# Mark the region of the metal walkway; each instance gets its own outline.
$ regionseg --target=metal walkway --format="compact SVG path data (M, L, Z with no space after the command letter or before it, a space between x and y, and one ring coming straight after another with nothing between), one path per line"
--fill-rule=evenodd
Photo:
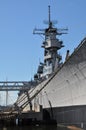
M36 84L32 81L27 82L29 81L0 81L0 91L17 91L24 90L28 90L33 86Z

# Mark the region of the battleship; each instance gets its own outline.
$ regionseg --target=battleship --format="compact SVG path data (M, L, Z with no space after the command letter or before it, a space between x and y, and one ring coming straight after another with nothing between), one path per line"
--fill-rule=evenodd
M69 52L69 50L67 50L64 63L62 61L62 57L59 52L62 47L64 47L63 42L58 39L58 35L66 34L68 29L61 29L55 28L53 25L53 21L51 20L50 5L48 8L49 12L49 16L48 27L44 29L39 29L35 28L33 32L35 34L40 34L44 36L44 40L41 47L44 49L44 62L39 64L37 72L34 76L34 81L29 82L29 90L24 90L19 92L19 95L16 102L14 104L14 108L20 111L22 111L22 113L28 112L27 116L31 118L31 117L37 120L38 119L45 121L55 120L57 124L68 126L69 125L74 125L82 128L86 128L86 37L85 37L74 51L71 55Z
M57 36L67 33L67 29L59 29L54 27L50 15L51 17L50 10L50 5L49 7L49 16L48 27L45 29L35 29L33 33L35 34L39 34L43 35L45 39L44 40L42 44L42 48L44 49L44 62L39 64L37 72L34 76L34 82L36 83L35 88L32 84L26 95L26 92L20 92L19 96L16 102L16 105L24 111L30 111L32 110L36 112L40 111L42 107L42 110L43 114L41 120L49 120L53 119L56 120L57 124L68 125L75 125L81 127L86 128L86 38L84 38L78 46L78 47L74 49L74 52L70 55L68 49L67 51L64 63L62 63L62 57L59 53L59 51L63 46L64 48L63 42L59 40Z

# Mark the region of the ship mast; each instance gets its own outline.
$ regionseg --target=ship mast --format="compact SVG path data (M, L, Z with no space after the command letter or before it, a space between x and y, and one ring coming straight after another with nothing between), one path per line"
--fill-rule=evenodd
M51 21L50 16L50 6L48 6L49 10L49 28L50 26Z
M50 6L48 6L48 28L44 29L36 29L34 30L34 34L39 34L44 35L44 41L42 45L42 46L44 49L44 58L43 71L42 76L48 76L52 74L55 70L55 69L59 67L61 59L61 57L58 53L58 49L59 51L63 46L63 42L56 38L57 35L65 34L66 33L62 31L66 31L68 29L58 29L54 27L53 28L53 23L55 22L51 21Z

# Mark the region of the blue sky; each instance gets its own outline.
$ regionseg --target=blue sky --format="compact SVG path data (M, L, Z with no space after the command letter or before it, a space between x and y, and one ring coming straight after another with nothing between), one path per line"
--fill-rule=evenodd
M51 18L52 20L56 20L59 22L55 26L59 28L64 28L68 27L68 33L67 35L63 35L59 37L64 42L65 48L62 49L60 53L63 57L64 58L66 54L66 50L69 49L71 53L72 53L74 49L86 35L86 0L0 0L0 81L4 81L7 79L11 81L15 80L19 81L26 80L30 80L36 72L37 67L40 61L38 60L43 61L43 50L41 47L43 40L39 35L33 35L33 29L36 27L41 29L46 27L48 26L43 23L44 20L48 20L48 5L52 6L51 7Z

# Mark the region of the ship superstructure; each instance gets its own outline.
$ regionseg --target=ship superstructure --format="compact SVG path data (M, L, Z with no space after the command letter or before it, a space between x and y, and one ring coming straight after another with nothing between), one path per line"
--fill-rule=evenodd
M61 56L58 52L63 46L64 48L63 43L63 42L56 38L58 37L55 36L59 35L66 34L66 33L62 31L67 31L67 29L58 29L54 27L53 26L53 21L51 21L50 8L50 6L48 6L49 10L49 17L48 24L48 28L44 29L34 29L34 34L39 34L44 35L45 39L44 37L44 43L43 41L42 46L44 49L44 63L39 66L38 71L39 75L41 72L42 76L50 77L48 76L50 75L54 72L57 67L59 67L59 66L61 62L62 57ZM43 68L43 72L42 70Z

